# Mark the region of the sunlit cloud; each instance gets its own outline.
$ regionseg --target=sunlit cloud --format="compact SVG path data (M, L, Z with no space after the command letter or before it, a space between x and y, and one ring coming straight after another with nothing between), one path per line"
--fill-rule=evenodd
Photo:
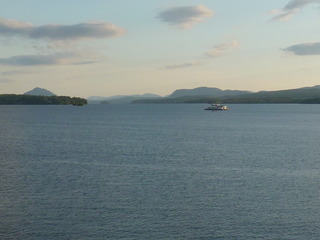
M199 6L176 7L171 8L163 11L159 13L158 18L165 22L166 22L174 26L176 26L182 29L186 29L190 28L197 23L205 21L205 19L210 17L214 15L214 12L206 7L202 5L197 5Z
M29 40L30 46L35 50L37 54L14 56L4 58L0 58L0 65L23 66L56 65L79 64L90 64L102 61L102 58L95 55L91 49L92 53L79 51L81 42L89 40L95 40L105 38L109 38L121 36L125 33L124 29L107 22L88 22L71 25L57 25L51 24L39 26L36 26L30 23L2 18L0 18L0 37L8 38L9 37L14 37L23 40Z
M34 26L33 24L25 22L0 18L0 36L18 36L33 39L43 39L55 41L71 41L83 39L95 39L115 37L123 35L126 31L124 29L107 22L89 22L81 23L73 25L61 25L53 24L38 26Z
M320 42L315 42L311 43L306 43L294 45L284 49L282 49L283 51L291 53L295 55L305 56L308 55L320 55Z
M161 68L161 69L168 70L178 69L183 68L187 68L197 66L201 65L200 64L199 62L186 62L188 63L176 64L168 65Z
M297 14L303 8L310 4L319 4L320 2L320 0L291 0L283 9L279 10L273 10L269 12L277 15L271 19L273 20L286 21L287 21L291 19L293 15Z
M219 57L224 55L238 47L239 45L238 41L234 40L232 41L226 42L215 45L210 51L206 52L206 56L211 57Z

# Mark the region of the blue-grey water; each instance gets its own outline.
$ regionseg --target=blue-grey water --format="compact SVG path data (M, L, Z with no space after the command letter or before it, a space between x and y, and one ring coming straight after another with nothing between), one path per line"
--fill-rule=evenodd
M261 104L231 105L229 111L216 112L204 111L205 105L199 104L141 105L90 105L82 107L62 106L0 106L0 239L43 240L92 240L119 239L125 240L142 239L170 240L175 239L197 239L202 240L227 239L248 240L252 239L303 240L320 239L320 105L265 105Z

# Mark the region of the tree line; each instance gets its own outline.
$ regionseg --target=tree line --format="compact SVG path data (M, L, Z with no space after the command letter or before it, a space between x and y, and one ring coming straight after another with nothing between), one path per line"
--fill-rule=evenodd
M87 104L87 100L82 98L77 97L61 96L42 96L30 95L8 94L1 94L0 97L0 104L3 105L73 105L80 106L85 105Z

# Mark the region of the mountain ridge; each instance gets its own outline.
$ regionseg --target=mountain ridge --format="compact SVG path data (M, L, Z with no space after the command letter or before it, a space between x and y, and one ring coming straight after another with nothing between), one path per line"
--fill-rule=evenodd
M146 94L122 95L116 95L108 97L95 96L91 96L87 98L88 103L91 104L101 104L99 103L106 104L119 104L130 103L135 100L141 99L145 99L160 98L161 96L154 94L148 93L144 93Z
M219 94L213 95L192 95L192 94L176 97L171 97L172 95L168 97L149 100L136 100L131 103L222 103L220 102L227 103L308 103L316 103L320 102L320 84L312 87L306 87L294 89L281 90L273 91L266 91L252 92L244 91L232 90L231 95L223 95L222 92L226 93L225 91L214 88L214 91ZM194 89L190 89L184 93L189 93ZM197 88L193 93L199 90Z
M199 88L189 89L178 89L173 92L170 96L172 98L182 97L191 96L212 96L216 97L231 96L243 94L248 93L250 93L250 91L234 90L226 89L228 90L222 90L218 88L202 87L197 87Z
M50 91L43 88L41 88L37 87L33 89L24 93L23 95L27 95L40 96L57 96L57 95Z

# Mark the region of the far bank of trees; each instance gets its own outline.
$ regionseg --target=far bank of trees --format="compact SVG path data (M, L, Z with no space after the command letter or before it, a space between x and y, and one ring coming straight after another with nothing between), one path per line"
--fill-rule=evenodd
M0 104L3 105L73 105L80 106L85 105L87 104L87 100L82 98L65 96L44 96L28 95L6 94L1 94L0 97Z

